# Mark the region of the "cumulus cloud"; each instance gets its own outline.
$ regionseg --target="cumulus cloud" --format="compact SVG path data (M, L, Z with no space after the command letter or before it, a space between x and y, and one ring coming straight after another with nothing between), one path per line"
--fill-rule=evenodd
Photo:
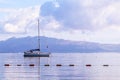
M119 16L120 12L119 10L120 8L120 1L118 0L58 0L54 1L46 2L46 3L42 5L40 11L41 9L40 15L46 18L47 18L46 20L48 23L49 25L50 21L48 21L48 17L49 18L51 18L51 15L55 21L56 19L56 22L60 24L58 28L64 29L68 30L66 29L72 29L87 30L91 31L92 30L98 30L103 28L108 27L111 25L113 25L120 26L120 22L119 24L120 18L120 14Z
M120 33L120 8L120 0L52 0L48 1L39 6L16 8L0 8L0 39L3 39L3 37L24 36L35 36L37 32L37 20L39 16L40 22L40 29L44 29L43 31L45 32L45 36L53 37L63 39L75 40L79 41L82 40L93 41L109 43L114 42L120 42L120 38L118 37Z
M37 6L33 7L24 8L14 9L10 9L6 8L8 9L2 9L1 7L0 12L5 13L6 13L6 16L1 20L0 21L0 31L2 34L5 33L11 33L14 34L12 33L17 34L15 33L19 34L17 33L22 34L27 32L25 31L29 31L31 29L35 29L36 25L37 25L36 22L37 22L36 19L38 19L39 15L39 10L40 6Z

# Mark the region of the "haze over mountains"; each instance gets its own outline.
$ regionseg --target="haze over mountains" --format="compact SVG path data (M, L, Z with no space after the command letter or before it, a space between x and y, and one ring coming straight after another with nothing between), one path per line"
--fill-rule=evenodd
M120 45L118 44L101 44L92 42L78 41L71 41L67 40L59 39L44 37L43 36L40 38L41 46L41 51L47 51L61 53L68 53L66 52L70 53L75 52L82 53L86 53L101 52L120 52ZM30 49L34 49L38 47L38 44L37 37L24 37L22 38L11 38L7 40L4 41L0 41L0 53L14 53L23 52ZM48 44L48 49L47 47Z

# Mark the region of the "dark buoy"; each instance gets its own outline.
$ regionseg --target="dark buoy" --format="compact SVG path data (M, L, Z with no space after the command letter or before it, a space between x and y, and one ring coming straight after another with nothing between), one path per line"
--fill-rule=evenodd
M45 64L44 66L51 66L49 64Z
M10 66L10 64L4 64L4 66Z
M86 66L91 67L89 66L93 66L90 64L86 64Z
M76 66L73 64L69 64L69 66Z
M110 65L105 64L105 65L102 66L106 66L106 67Z
M36 66L33 64L29 64L29 66Z
M60 64L56 64L56 66L63 66Z
M17 64L17 66L21 66L21 64Z

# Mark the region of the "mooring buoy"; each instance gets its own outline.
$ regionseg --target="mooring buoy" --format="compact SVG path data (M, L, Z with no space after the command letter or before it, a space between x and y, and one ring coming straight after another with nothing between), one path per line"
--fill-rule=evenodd
M110 65L106 64L102 65L105 66L106 66L106 67Z
M29 66L36 66L33 64L29 64Z
M73 64L69 64L69 66L76 66Z
M4 66L10 66L10 64L4 64Z
M17 64L17 66L23 66L21 64Z
M56 64L56 66L63 66L60 64Z
M86 66L91 67L89 66L93 66L90 64L86 64Z
M49 64L45 64L44 66L51 66Z

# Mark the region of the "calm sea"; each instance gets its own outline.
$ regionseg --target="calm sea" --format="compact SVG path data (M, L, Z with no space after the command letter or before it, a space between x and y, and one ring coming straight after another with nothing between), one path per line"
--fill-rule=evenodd
M52 53L50 57L48 58L30 58L26 57L26 58L23 57L23 53L0 53L0 80L120 80L120 53ZM6 63L6 67L5 65Z

